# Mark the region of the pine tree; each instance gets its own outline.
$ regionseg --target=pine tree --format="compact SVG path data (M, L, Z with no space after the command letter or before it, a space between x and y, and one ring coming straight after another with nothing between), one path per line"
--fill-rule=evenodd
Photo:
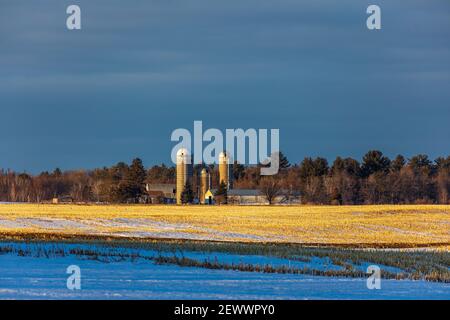
M181 200L182 204L185 204L192 203L194 199L194 193L190 184L188 183L186 183L183 190L181 194Z
M288 169L291 165L288 160L286 156L280 151L279 154L279 165L280 169Z
M52 175L56 177L60 177L62 176L62 172L60 168L56 168L53 172Z
M127 164L123 162L119 162L114 166L109 169L109 184L107 188L108 192L107 190L109 201L118 203L125 202L128 196L124 184L124 177L128 174L129 168Z
M385 173L389 170L390 164L390 160L388 157L384 156L382 152L377 150L371 150L363 156L362 171L363 177L368 177L372 174L378 172Z
M234 161L233 168L233 178L235 181L239 181L243 176L244 178L245 172L245 166L241 164L236 161Z
M120 184L120 188L119 191L123 200L129 201L138 202L141 197L145 194L145 189L146 171L144 167L141 159L137 158L133 160L131 165L125 173L123 179Z
M222 204L227 204L228 198L227 190L227 186L224 181L221 181L220 185L215 194L216 200L217 203Z
M401 155L397 155L395 159L391 162L391 170L395 172L399 172L405 165L406 162L404 157Z

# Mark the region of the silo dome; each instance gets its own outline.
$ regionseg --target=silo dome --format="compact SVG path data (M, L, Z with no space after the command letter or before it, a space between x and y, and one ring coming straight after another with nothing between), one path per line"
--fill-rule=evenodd
M220 152L219 157L219 164L221 163L228 162L229 158L227 153L224 151L222 152Z
M180 148L177 152L177 163L181 163L182 162L187 163L189 162L190 164L190 152L185 148Z

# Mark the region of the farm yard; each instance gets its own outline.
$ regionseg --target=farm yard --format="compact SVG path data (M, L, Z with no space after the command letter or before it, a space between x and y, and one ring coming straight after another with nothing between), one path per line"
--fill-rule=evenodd
M0 234L11 236L16 235L41 234L113 236L120 237L207 240L224 241L294 243L314 245L339 245L343 246L401 248L428 247L450 249L450 205L360 206L156 206L134 205L52 205L30 204L0 204Z

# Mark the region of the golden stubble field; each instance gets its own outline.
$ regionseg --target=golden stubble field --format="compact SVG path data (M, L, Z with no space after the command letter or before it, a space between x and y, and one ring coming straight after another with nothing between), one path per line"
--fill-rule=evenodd
M60 205L28 204L0 204L0 234L7 235L35 234L39 233L89 235L111 235L123 237L161 238L258 242L290 242L312 244L362 245L366 244L381 245L388 247L407 246L431 246L450 249L450 205L414 205L394 206L390 205L370 206L226 206L118 205Z

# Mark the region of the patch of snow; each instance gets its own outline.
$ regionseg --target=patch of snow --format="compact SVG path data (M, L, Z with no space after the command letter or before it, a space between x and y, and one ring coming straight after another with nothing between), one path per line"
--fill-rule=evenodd
M9 228L22 228L30 226L26 223L19 220L12 220L4 219L0 219L0 227Z
M86 219L78 220L57 218L21 218L13 220L2 218L0 221L0 227L12 229L17 228L35 228L49 230L55 229L62 232L75 229L84 233L98 235L114 235L126 237L147 237L202 240L242 240L275 241L280 239L280 236L274 237L264 237L256 235L238 233L234 232L223 232L208 228L201 227L183 223L172 223L157 221L150 219L129 219L125 218L107 219ZM115 228L126 229L116 232L106 230ZM147 231L147 229L153 229L156 231Z

